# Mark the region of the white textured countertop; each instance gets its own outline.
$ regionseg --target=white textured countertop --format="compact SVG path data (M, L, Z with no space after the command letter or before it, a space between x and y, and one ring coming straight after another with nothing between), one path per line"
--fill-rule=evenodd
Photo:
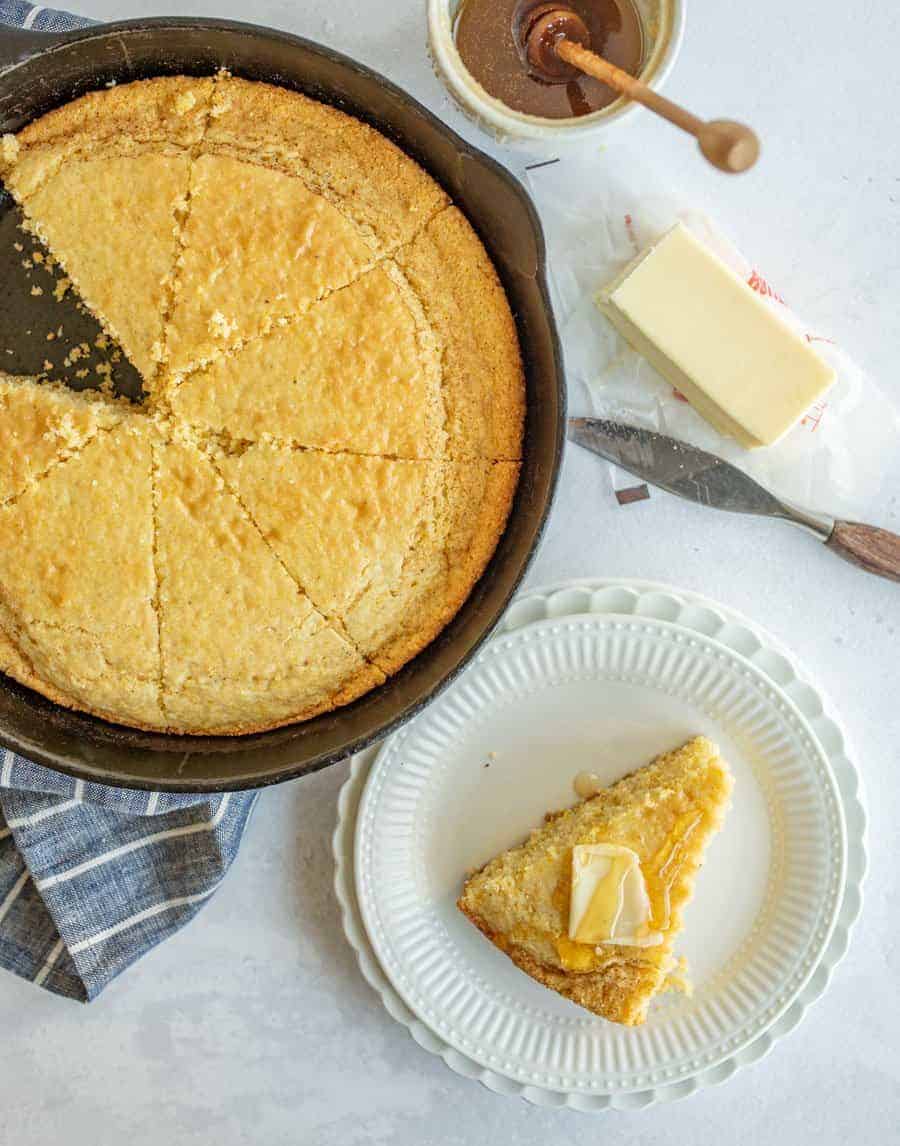
M798 530L710 513L660 495L622 511L611 498L605 468L574 448L566 458L557 508L528 584L590 574L663 579L713 596L769 628L806 664L842 716L868 791L870 867L864 911L848 955L826 995L774 1053L724 1085L673 1106L596 1118L534 1109L455 1076L389 1018L360 975L343 937L333 893L330 841L345 765L263 795L234 869L220 892L193 924L121 978L86 1009L0 975L0 1123L3 1141L32 1146L62 1139L73 1146L192 1144L390 1143L399 1146L486 1142L569 1146L614 1134L620 1143L888 1143L900 1124L900 869L897 844L900 819L900 589L833 560ZM709 171L681 137L643 116L628 132L663 175L728 228L790 296L794 306L845 345L900 403L900 134L896 129L900 9L866 0L850 10L837 0L803 3L692 0L684 49L666 91L699 112L744 118L758 127L766 149L756 172L730 181ZM190 12L263 22L328 43L385 73L475 141L485 143L454 109L424 58L424 0L262 0L251 6L212 1L190 5ZM186 13L175 0L85 0L81 10L96 18ZM900 457L871 516L900 532Z

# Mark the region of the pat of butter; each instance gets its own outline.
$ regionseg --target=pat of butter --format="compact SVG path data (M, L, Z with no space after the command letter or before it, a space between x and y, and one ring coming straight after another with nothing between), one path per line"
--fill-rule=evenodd
M620 277L600 292L597 303L626 339L720 432L730 435L749 448L772 444L787 432L835 381L834 371L759 295L680 223L630 265Z
M569 938L577 943L597 945L602 943L644 947L658 944L662 939L661 933L650 931L651 907L638 855L629 848L612 844L577 845L573 849L569 928Z

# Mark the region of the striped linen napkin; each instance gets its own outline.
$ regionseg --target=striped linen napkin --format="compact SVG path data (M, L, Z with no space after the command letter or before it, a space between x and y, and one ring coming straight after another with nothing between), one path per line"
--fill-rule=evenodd
M0 23L24 28L45 31L66 31L94 24L95 21L66 12L40 6L35 6L22 0L0 0Z
M193 918L218 887L235 857L258 792L186 796L124 790L76 780L0 749L0 966L53 992L85 1002L93 1000L114 977ZM68 30L93 23L80 17L14 0L0 0L0 23L46 31Z

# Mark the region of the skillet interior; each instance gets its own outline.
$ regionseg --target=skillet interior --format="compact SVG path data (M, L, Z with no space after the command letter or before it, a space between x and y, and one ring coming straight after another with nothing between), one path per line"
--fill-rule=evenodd
M287 34L235 22L161 19L123 22L62 35L0 33L0 62L41 50L0 73L0 132L15 131L40 114L104 84L164 74L209 74L223 66L237 75L295 88L373 124L425 167L468 215L497 266L516 317L526 371L528 406L523 471L510 521L490 565L455 619L429 647L384 685L346 707L282 730L236 738L146 734L63 709L0 675L0 741L17 752L82 778L125 786L185 790L216 790L264 785L311 772L362 748L411 716L453 678L489 634L525 572L543 530L555 487L564 437L565 395L560 349L547 296L542 230L533 208L519 184L497 164L468 145L411 98L373 72L325 48ZM23 296L14 290L0 304L15 307ZM6 226L0 217L0 236L5 236L11 204L6 200ZM13 321L7 326L21 330L29 324Z

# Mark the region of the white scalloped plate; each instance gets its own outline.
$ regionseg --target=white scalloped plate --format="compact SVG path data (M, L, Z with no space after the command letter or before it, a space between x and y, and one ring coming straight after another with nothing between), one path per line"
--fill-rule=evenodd
M859 908L864 818L839 730L824 714L821 699L769 640L711 604L676 591L601 583L530 594L513 605L498 636L443 696L385 744L372 768L356 816L352 815L364 769L359 765L344 790L335 844L345 925L367 977L380 990L389 1010L455 1069L480 1077L487 1085L543 1103L587 1109L646 1105L728 1077L739 1064L759 1057L823 989L830 969L846 948L847 931ZM717 739L737 775L734 808L712 847L687 916L681 951L688 956L695 985L692 999L669 995L656 1001L645 1027L629 1030L601 1021L532 982L479 935L453 907L464 872L525 835L547 809L572 803L571 778L587 766L611 780L698 731ZM355 887L370 945L364 943L345 867L351 819L355 820Z

